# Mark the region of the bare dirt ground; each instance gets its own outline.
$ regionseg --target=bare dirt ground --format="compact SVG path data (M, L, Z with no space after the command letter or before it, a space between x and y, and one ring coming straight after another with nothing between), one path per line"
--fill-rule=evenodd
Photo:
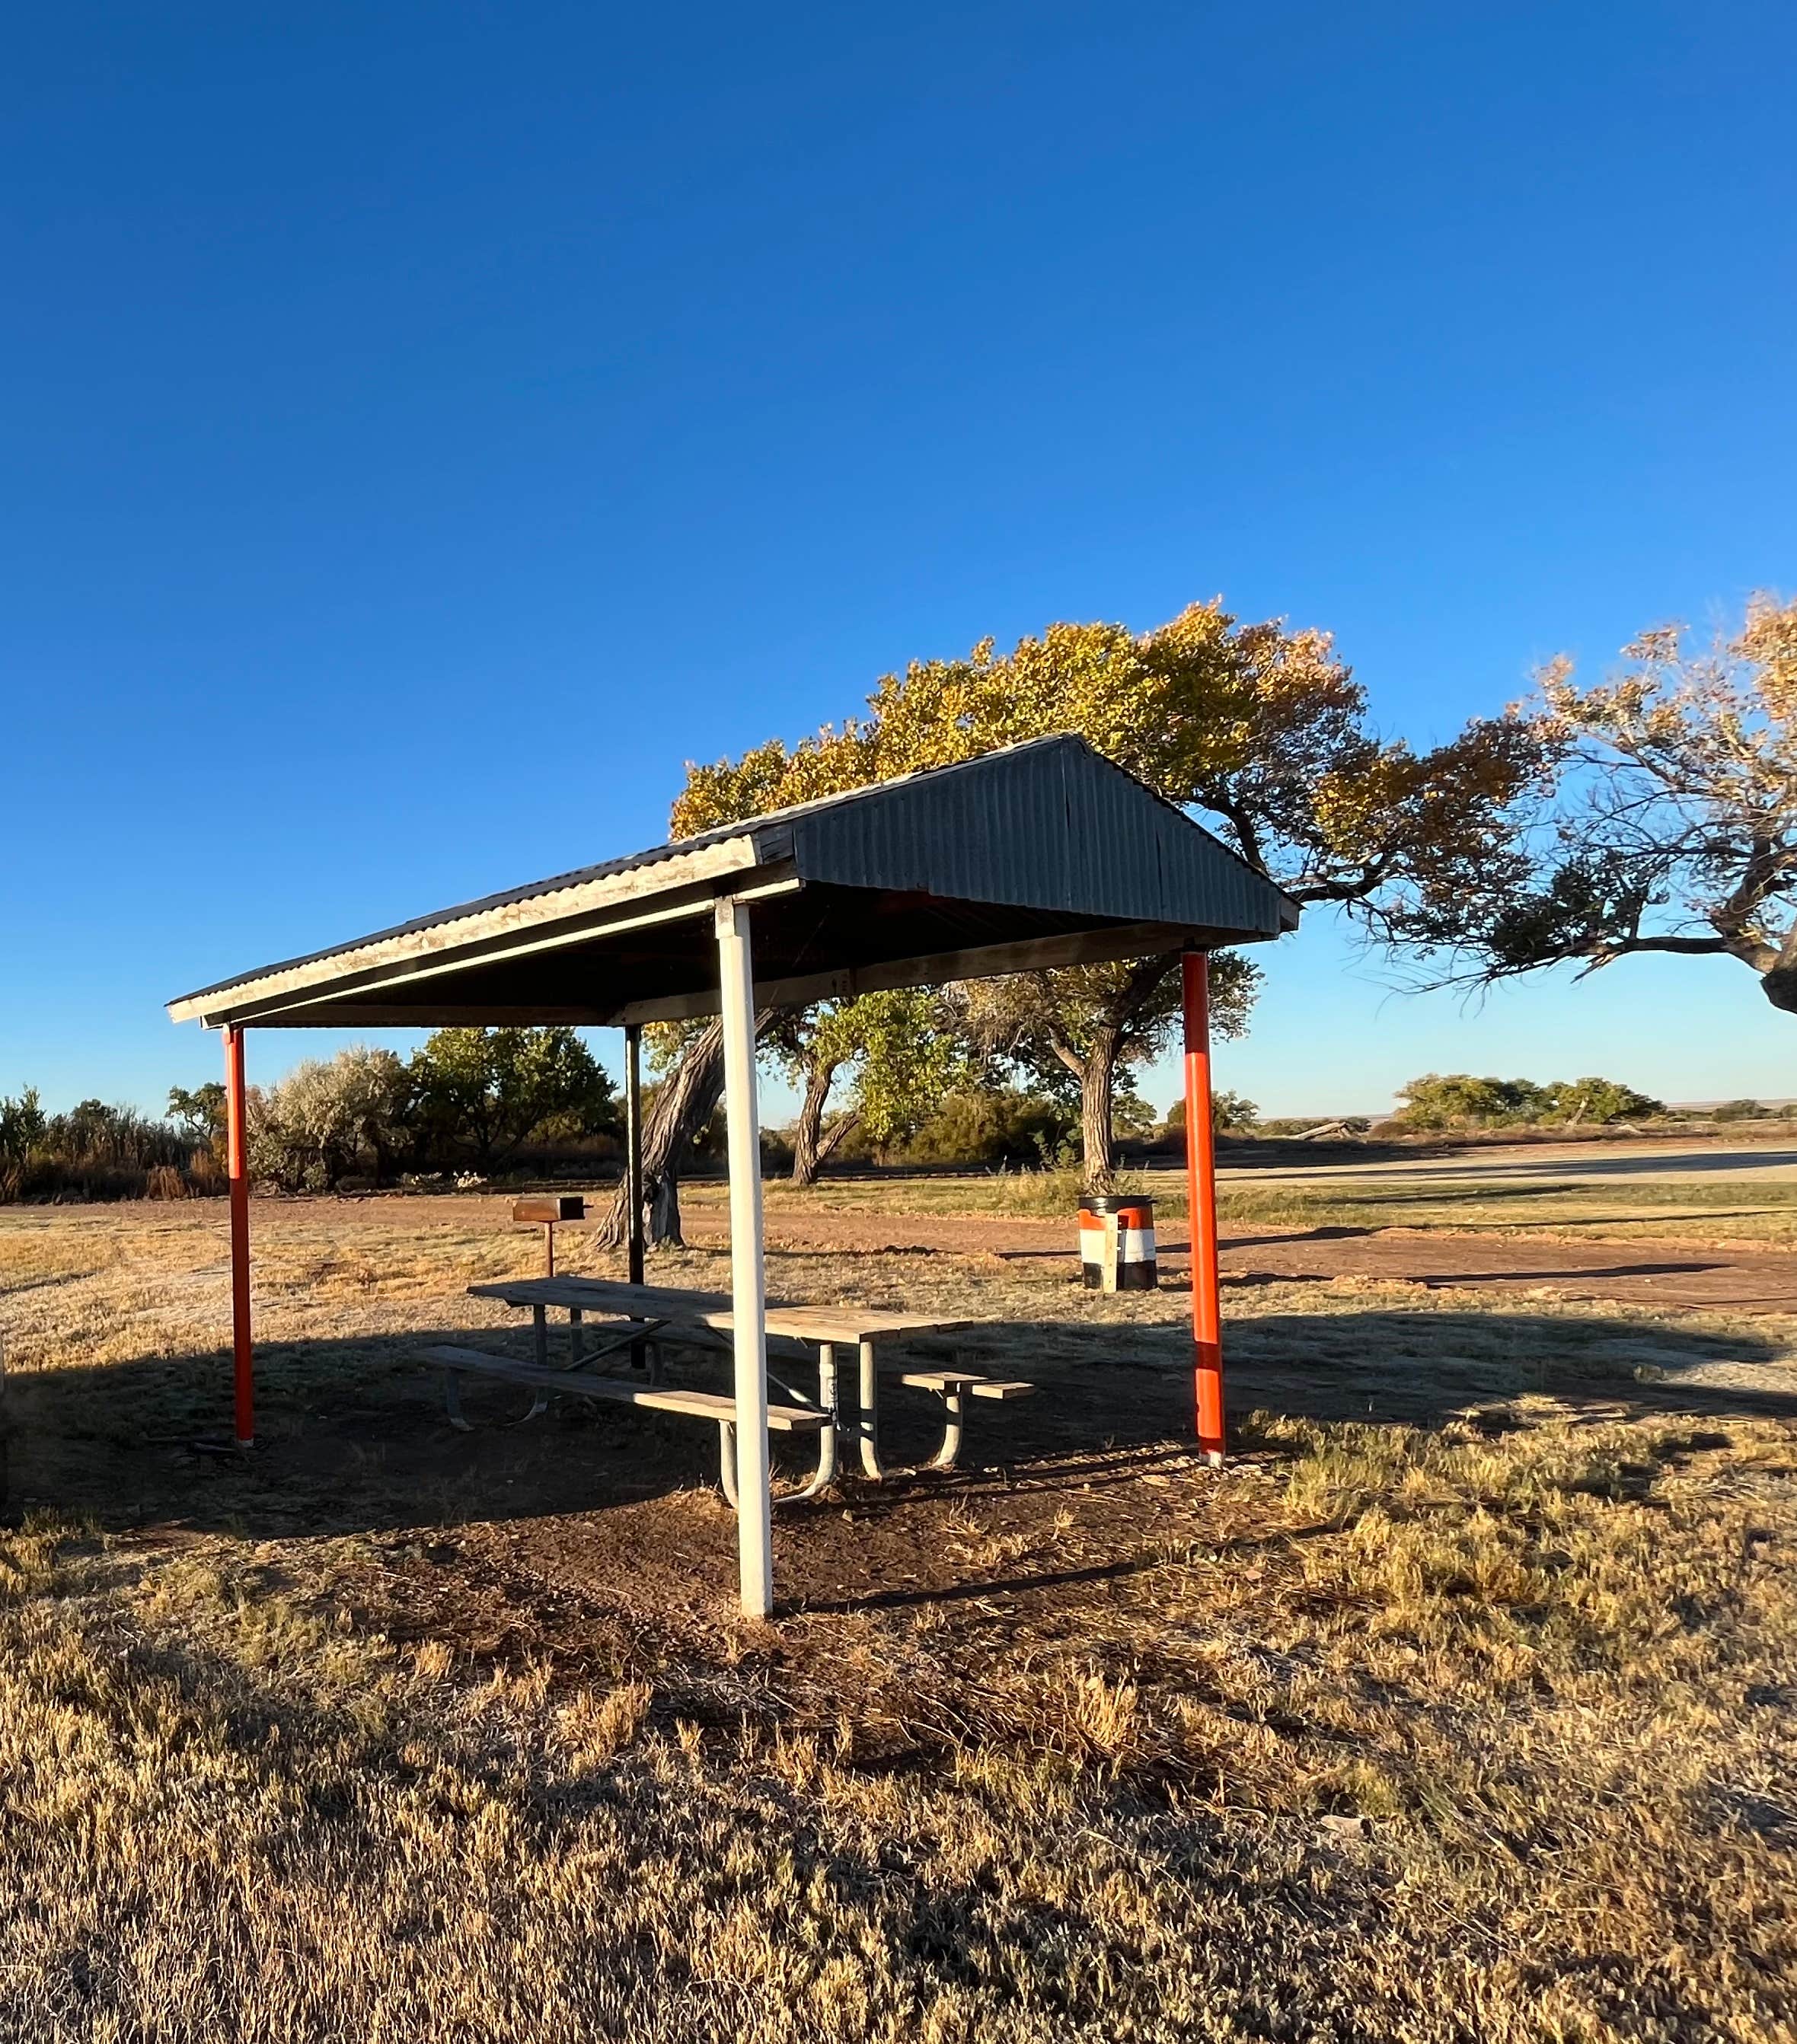
M24 1531L0 1539L0 2038L498 2038L1114 2039L1788 2039L1796 2023L1797 1318L1771 1302L1565 1294L1645 1260L1783 1273L1782 1252L1557 1240L1554 1284L1541 1236L1237 1229L1226 1301L1234 1462L1220 1477L1192 1458L1184 1291L1100 1298L1082 1289L1062 1221L803 1211L770 1196L771 1289L953 1315L968 1360L1037 1382L1035 1399L975 1416L967 1470L863 1482L776 1517L777 1623L745 1627L733 1612L733 1523L714 1489L710 1427L566 1399L529 1427L497 1388L470 1397L479 1431L454 1433L416 1349L431 1337L525 1347L518 1320L465 1289L535 1262L498 1197L256 1202L260 1443L253 1460L195 1450L228 1423L224 1214L217 1204L0 1212L0 1301ZM895 1389L885 1409L891 1458L913 1463L933 1444L929 1401ZM715 1285L725 1259L706 1245L656 1258L652 1277ZM567 1268L618 1269L578 1235ZM718 1235L703 1196L690 1212L695 1243Z
M1797 1253L1727 1245L1694 1248L1687 1240L1630 1238L1626 1243L1503 1240L1441 1231L1327 1226L1321 1228L1258 1228L1251 1234L1224 1231L1219 1260L1225 1281L1234 1285L1327 1281L1346 1274L1424 1286L1521 1291L1545 1289L1568 1298L1632 1301L1668 1308L1784 1313L1797 1311ZM768 1218L768 1240L788 1253L831 1257L900 1254L1032 1260L1077 1275L1072 1227L1059 1220L774 1212ZM1182 1222L1163 1233L1160 1251L1169 1281L1188 1281L1189 1235ZM728 1235L706 1216L688 1226L689 1238L698 1246L722 1249Z

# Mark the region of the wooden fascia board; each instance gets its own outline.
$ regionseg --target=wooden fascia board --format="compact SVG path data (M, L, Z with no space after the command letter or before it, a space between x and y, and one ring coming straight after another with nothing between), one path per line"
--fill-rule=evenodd
M617 1010L568 1004L551 1005L458 1006L450 1002L425 1007L376 1001L325 1003L279 1012L240 1026L290 1028L417 1028L502 1027L538 1027L556 1024L583 1027L609 1025L615 1021Z
M518 920L510 927L471 932L475 917L413 933L418 940L446 932L455 940L423 948L381 947L379 962L354 968L355 951L169 1005L171 1019L216 1025L334 1026L337 1015L379 1005L381 992L539 952L577 945L602 936L707 915L721 895L752 901L793 891L801 885L788 859L775 866L717 863L710 872L688 872L683 885L668 886L666 861L645 870L661 875L660 886L621 891L611 901L569 908L564 897L586 891L571 889L547 899L562 904L556 916ZM750 843L741 840L704 849L708 855ZM420 1011L420 1024L428 1026L437 1012ZM364 1002L346 1000L356 993L372 997ZM694 863L714 864L702 855L695 855ZM445 997L444 1009L456 1005L452 994ZM510 905L521 910L537 903Z

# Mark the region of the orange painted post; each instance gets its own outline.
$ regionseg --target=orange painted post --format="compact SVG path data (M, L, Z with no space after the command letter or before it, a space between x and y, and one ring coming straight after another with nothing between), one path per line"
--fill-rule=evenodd
M234 1371L235 1433L237 1447L245 1449L253 1447L253 1368L249 1267L249 1184L247 1162L243 1032L240 1028L227 1025L224 1030L226 1071L227 1139Z
M1226 1444L1209 1030L1207 956L1190 951L1183 957L1183 1005L1187 1178L1197 1435L1201 1451L1212 1463L1221 1464Z

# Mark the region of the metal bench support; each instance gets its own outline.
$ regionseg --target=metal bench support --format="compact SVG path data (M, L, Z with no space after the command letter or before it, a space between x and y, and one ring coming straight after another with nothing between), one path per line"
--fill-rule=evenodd
M460 1397L460 1370L446 1367L442 1371L446 1412L449 1424L460 1431L471 1432L476 1430L464 1416ZM548 1394L544 1390L533 1388L531 1407L519 1420L507 1424L513 1427L524 1425L547 1410Z

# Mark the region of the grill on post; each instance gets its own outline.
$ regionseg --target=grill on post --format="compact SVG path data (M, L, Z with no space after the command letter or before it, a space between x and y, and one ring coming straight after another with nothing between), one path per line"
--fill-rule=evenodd
M555 1276L555 1229L559 1224L585 1220L585 1199L581 1195L553 1195L521 1197L514 1202L512 1218L516 1225L541 1225L544 1229L545 1247L544 1276Z

